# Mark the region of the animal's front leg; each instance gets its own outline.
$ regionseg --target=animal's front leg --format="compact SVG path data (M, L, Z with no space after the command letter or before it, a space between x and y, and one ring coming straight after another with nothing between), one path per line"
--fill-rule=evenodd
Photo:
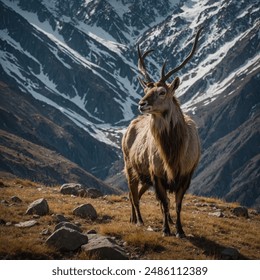
M156 193L157 198L160 202L163 215L163 236L170 236L171 234L169 224L169 201L168 199L166 190L162 183L162 179L161 181L159 177L154 176L154 185Z

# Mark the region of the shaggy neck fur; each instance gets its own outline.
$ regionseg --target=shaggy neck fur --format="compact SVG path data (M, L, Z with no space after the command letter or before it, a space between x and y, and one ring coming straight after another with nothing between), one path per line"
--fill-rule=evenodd
M184 145L184 140L186 137L186 127L185 123L184 116L177 101L173 99L173 103L167 111L162 114L155 114L151 116L151 121L150 126L152 134L154 138L164 164L164 168L167 176L168 183L172 183L176 177L181 171L180 166L181 159L183 155Z

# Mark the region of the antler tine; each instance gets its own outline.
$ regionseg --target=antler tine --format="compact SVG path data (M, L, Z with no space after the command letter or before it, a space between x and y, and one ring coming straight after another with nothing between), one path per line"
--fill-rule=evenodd
M138 44L138 57L139 55L138 64L138 68L139 70L145 78L147 82L151 82L152 81L148 73L147 72L144 62L144 58L151 52L154 50L150 50L146 51L142 56L141 53L140 48Z
M165 70L166 62L168 61L165 60L161 69L161 76L160 81L166 81L165 78Z
M199 37L200 34L203 28L202 26L197 32L193 46L191 51L184 61L177 67L171 70L165 75L161 75L161 79L160 80L161 82L165 82L170 76L178 71L185 66L187 62L191 59L194 54L196 50L197 44ZM162 72L164 72L165 64L165 62L162 68Z

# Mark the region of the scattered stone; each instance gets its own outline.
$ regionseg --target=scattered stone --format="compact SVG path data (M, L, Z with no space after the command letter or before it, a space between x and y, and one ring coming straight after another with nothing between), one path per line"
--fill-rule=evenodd
M86 193L86 189L80 184L70 183L66 184L63 184L60 189L60 191L62 194L69 195L79 196L84 197Z
M221 258L227 260L237 260L239 256L239 252L238 250L234 248L228 247L229 248L224 248L226 249L222 250L221 254Z
M150 226L148 226L147 231L153 232L154 231L152 227Z
M206 203L195 203L195 206L198 207L208 207L208 204Z
M64 251L74 251L78 249L84 244L88 243L88 236L70 228L62 227L61 227L50 235L46 241L46 245L52 246L59 250Z
M58 223L63 222L68 222L68 220L64 215L58 214L54 214L52 215L54 222Z
M83 204L77 207L73 210L73 214L82 218L88 218L92 220L98 219L97 218L97 213L94 207L90 204Z
M28 208L26 212L26 214L36 214L41 216L45 215L49 213L49 207L46 199L42 198L39 199L31 203Z
M11 226L12 224L12 222L6 222L5 226L6 225L7 226Z
M25 228L31 227L36 225L39 223L35 220L30 220L28 221L22 222L15 224L16 227Z
M60 223L56 225L54 231L58 230L59 228L64 227L69 228L75 230L79 232L82 232L82 230L76 225L72 223L68 222L60 222Z
M11 201L17 203L21 203L22 201L19 197L15 196L12 196L11 199Z
M241 206L234 208L232 211L232 212L235 216L249 218L248 211L248 209L247 208L243 206Z
M222 211L217 211L215 212L207 214L211 216L220 217L218 218L224 217L224 215Z
M83 251L87 252L89 255L99 259L106 260L124 260L128 259L126 251L120 246L111 238L97 234L89 234L88 237L89 238L89 242L81 247Z
M103 193L97 189L93 188L89 188L85 190L87 191L86 192L85 196L91 198L95 199L103 196Z

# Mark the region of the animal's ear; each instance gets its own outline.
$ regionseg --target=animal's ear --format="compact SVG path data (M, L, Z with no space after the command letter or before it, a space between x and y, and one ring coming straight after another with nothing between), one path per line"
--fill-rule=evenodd
M179 87L180 81L179 77L176 77L170 85L169 89L170 93L174 94L175 90Z

